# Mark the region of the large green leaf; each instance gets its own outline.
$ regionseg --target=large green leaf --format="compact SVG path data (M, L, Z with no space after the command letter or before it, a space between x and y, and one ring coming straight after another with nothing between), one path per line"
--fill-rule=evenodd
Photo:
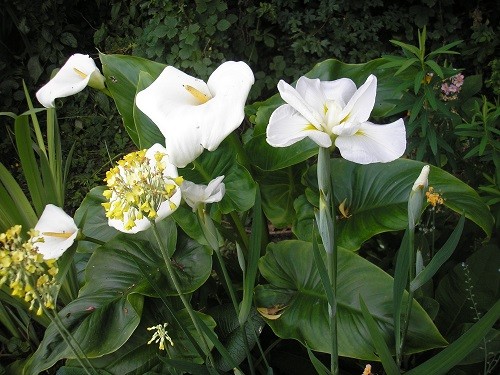
M221 202L217 203L223 213L228 213L232 211L245 211L251 208L254 204L256 184L248 170L237 161L238 155L238 148L231 139L225 139L217 149L211 152L206 151L194 161L195 169L188 168L179 169L179 175L181 175L187 180L197 183L207 184L213 179L224 174L224 181L226 192Z
M232 362L228 362L220 353L216 353L215 358L217 368L224 371L229 371L234 367L233 363L240 364L246 358L247 354L245 347L245 341L247 342L250 349L254 346L259 335L265 324L263 320L254 308L252 309L248 319L245 324L244 330L241 329L236 313L232 304L225 304L216 306L210 309L209 313L213 318L217 324L215 331L229 353L231 354ZM244 340L243 332L248 337Z
M279 228L291 225L295 216L294 203L295 198L299 193L303 191L303 187L296 177L301 174L297 167L290 167L270 173L257 173L256 178L261 188L262 202L262 207L265 214L268 219L274 226Z
M332 178L335 198L334 203L337 208L345 200L348 217L344 217L338 221L338 245L347 249L357 250L364 241L379 233L404 229L407 224L407 203L410 191L422 168L425 164L421 162L405 159L400 159L384 164L379 163L367 165L360 165L341 159L332 159ZM493 220L488 208L473 189L452 175L436 167L431 166L429 177L429 185L443 196L445 206L460 214L465 211L465 216L481 227L487 235L491 235ZM301 217L296 226L300 234L300 238L309 239L311 234L299 230L314 217L312 205L306 212L306 207L302 207ZM316 168L312 167L308 172L306 178L307 184L317 190ZM309 200L316 202L318 194L308 194Z
M95 250L86 267L86 284L81 290L78 298L61 310L59 316L89 358L98 357L114 352L126 342L139 324L142 311L144 295L156 296L154 289L150 284L150 280L154 280L158 285L162 285L165 294L177 295L169 277L160 252L154 243L136 239L130 235L121 235ZM187 237L180 235L172 259L183 293L193 292L206 281L211 271L211 255L209 250ZM50 367L61 358L72 358L73 354L62 339L55 325L51 324L46 331L43 341L28 365L28 373L36 373ZM167 219L162 222L160 229L164 235L175 236L175 224ZM147 238L148 234L142 234L142 238ZM147 269L147 276L142 272Z
M244 147L253 165L263 170L272 171L290 166L306 160L318 153L318 147L313 141L306 139L288 147L282 148L273 148L266 141L265 133L271 114L276 108L284 103L277 94L262 102L258 102L248 106L247 112L252 114L251 119L255 124L253 136ZM378 68L387 61L381 58L362 64L346 64L338 60L330 59L317 64L312 70L304 75L310 78L318 78L322 80L333 80L346 77L352 79L359 88L370 74L375 74L378 79L376 103L371 117L382 117L394 107L394 103L402 96L401 90L397 89L397 83L390 71Z
M107 87L112 95L118 110L123 119L126 130L133 141L140 149L147 148L157 142L163 143L164 139L158 131L156 127L135 105L135 97L138 87L145 87L152 79L156 79L165 67L165 65L138 57L122 55L108 55L100 53L100 58Z
M311 243L299 241L284 241L279 243L269 245L265 256L261 258L259 266L262 274L270 284L257 286L256 291L256 303L259 308L266 308L269 313L280 309L282 316L267 321L278 337L296 339L316 351L329 352L331 345L327 299L314 262ZM389 347L393 347L392 289L393 279L382 270L353 252L340 249L338 258L337 293L338 335L339 355L367 360L377 360L359 302L359 296L363 298ZM406 354L414 353L446 345L446 341L440 334L429 317L417 302L413 300L412 315L407 333ZM322 250L323 261L327 254Z
M197 341L201 339L185 309L180 308L181 304L172 299L168 310L160 299L146 299L140 324L126 343L117 350L102 357L92 359L91 364L98 369L104 369L113 375L138 374L143 374L149 371L154 371L160 374L166 372L159 357L167 354L159 349L157 343L147 344L155 331L146 329L159 324L168 323L167 330L168 334L174 343L174 347L168 346L169 355L177 359L184 359L199 363L204 361L197 353L179 325L183 325ZM210 316L197 312L197 314L212 331L215 327L215 322ZM68 365L78 365L77 360L69 360Z
M92 189L83 200L80 206L76 211L74 217L75 222L84 235L103 242L107 242L118 235L120 232L114 228L108 225L108 219L105 214L105 210L101 204L107 201L102 194L106 187L104 186L100 186ZM91 253L99 246L96 243L88 241L79 241L77 251Z

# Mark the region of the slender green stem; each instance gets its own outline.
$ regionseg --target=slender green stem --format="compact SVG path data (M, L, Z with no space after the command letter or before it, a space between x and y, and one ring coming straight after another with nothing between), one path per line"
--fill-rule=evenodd
M402 354L404 350L405 341L409 325L410 317L412 308L413 294L414 294L410 287L410 283L415 277L415 260L414 235L414 228L409 228L408 235L409 266L408 272L409 276L407 290L408 288L408 297L406 307L406 312L404 317L400 346L398 354L397 363L401 363Z
M87 357L78 343L71 334L66 328L56 312L49 311L43 304L43 301L40 300L41 305L44 312L51 320L56 326L59 332L63 339L70 348L75 355L77 360L87 374L91 375L98 374L94 367L92 365ZM75 345L73 345L72 340L73 340Z
M243 249L245 255L247 255L249 244L249 240L243 224L239 216L236 212L232 211L230 214L231 220L232 218L232 223L236 230L236 232L240 238Z
M154 235L159 246L170 277L178 294L192 321L194 326L201 338L205 347L208 358L212 367L215 363L211 353L210 348L207 343L205 336L199 325L193 309L191 305L182 291L179 283L173 269L170 258L161 238L157 227L155 222L151 220Z
M337 260L337 251L335 231L335 217L333 188L331 180L331 165L329 149L320 147L318 157L318 167L317 171L318 183L320 194L319 221L318 226L324 247L327 253L327 271L334 297L336 298ZM330 320L331 346L330 360L331 364L331 373L334 375L339 375L338 353L337 322L337 316L336 307L329 304L328 311Z
M216 255L224 278L229 295L237 317L239 314L239 307L238 302L232 281L228 272L217 241L211 241L207 238L207 239ZM205 231L210 231L216 233L206 233L205 236L207 237L218 238L218 234L212 222L210 216L206 213L204 209L198 211L199 218ZM244 324L240 324L240 328L243 337L247 359L251 373L253 375L254 371L251 354Z

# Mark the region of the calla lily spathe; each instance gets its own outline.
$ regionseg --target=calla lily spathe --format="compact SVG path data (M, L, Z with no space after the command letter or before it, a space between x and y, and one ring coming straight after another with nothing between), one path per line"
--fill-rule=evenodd
M56 98L66 97L77 93L83 90L86 86L90 86L100 90L105 89L104 82L105 79L97 67L93 59L87 55L79 54L73 54L64 65L49 82L40 89L36 94L38 100L45 108L51 108L55 106L54 102Z
M222 181L225 176L220 176L210 181L209 185L196 184L189 181L184 181L181 186L182 197L189 206L195 211L197 210L199 206L209 203L219 202L223 197L225 193L225 185Z
M254 82L254 77L251 69L246 63L229 61L222 64L213 72L206 83L201 80L188 75L171 66L166 67L157 79L147 88L136 95L136 106L156 124L165 138L165 146L173 164L179 167L184 167L198 157L206 149L213 152L225 138L241 124L244 118L244 107L250 89Z
M64 210L52 204L47 204L39 220L34 229L37 234L33 239L34 244L38 252L42 254L45 260L59 258L74 242L78 234L78 228L72 218L64 212Z
M277 108L271 115L267 129L267 142L273 147L286 147L308 137L321 147L329 148L334 144L339 150L343 158L361 164L392 161L402 156L406 147L406 133L404 123L402 119L386 125L378 125L368 122L370 115L375 103L377 80L374 75L370 75L364 84L357 89L353 81L347 78L330 81L323 81L301 77L294 88L282 80L278 84L278 89L283 100L287 103Z

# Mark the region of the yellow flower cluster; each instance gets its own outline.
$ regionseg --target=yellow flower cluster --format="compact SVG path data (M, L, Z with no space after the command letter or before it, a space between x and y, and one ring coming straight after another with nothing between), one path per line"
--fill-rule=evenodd
M48 309L55 309L55 296L57 289L57 284L54 276L59 272L54 259L48 260L43 260L43 255L37 252L34 238L38 235L32 230L28 233L31 238L27 241L23 241L21 234L21 225L16 225L0 235L0 285L7 284L12 291L12 295L20 298L30 303L29 309L31 310L37 307L36 315L40 315L44 312L42 306Z
M159 349L161 350L165 350L165 343L166 339L171 345L172 346L174 346L174 344L166 329L168 325L168 323L162 323L164 324L159 324L155 326L149 327L146 329L151 330L155 330L155 331L151 339L148 343L149 344L154 343L152 342L159 343Z
M129 230L136 226L136 221L145 217L152 221L157 217L157 211L163 202L169 201L171 210L176 210L176 205L169 200L176 192L178 187L182 182L182 177L172 177L165 176L166 162L165 164L166 155L160 152L156 152L153 159L149 159L146 154L147 149L127 154L124 158L119 161L117 166L108 171L104 180L109 188L102 193L109 201L102 204L106 211L106 216L111 219L115 219L125 222L124 229Z
M433 187L429 187L428 191L426 193L427 202L433 206L434 207L436 207L436 205L440 205L444 204L444 200L440 194L436 192L434 192L434 188Z

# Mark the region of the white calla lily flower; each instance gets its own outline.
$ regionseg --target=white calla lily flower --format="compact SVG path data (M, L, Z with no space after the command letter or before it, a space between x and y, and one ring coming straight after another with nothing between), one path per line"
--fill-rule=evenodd
M52 204L47 204L35 228L36 235L33 239L34 244L38 252L42 254L45 260L59 258L74 242L78 234L78 229L72 217L66 214L63 209Z
M283 100L287 103L277 108L271 115L267 129L267 142L274 147L286 147L308 137L321 147L329 148L334 144L339 150L343 158L361 164L392 161L402 156L406 148L406 130L402 119L386 125L379 125L368 122L370 115L375 103L377 80L374 75L370 75L362 86L357 89L353 81L346 78L330 81L324 81L302 77L298 80L295 88L281 80L278 85L278 89Z
M225 176L220 176L210 181L209 185L196 184L190 181L184 181L182 185L181 184L182 197L189 206L195 211L197 210L199 206L209 203L219 202L223 197L225 193L225 185L222 181Z
M79 54L73 54L64 65L48 83L38 90L36 96L39 102L46 108L52 108L56 105L54 102L56 98L66 97L77 93L83 90L86 86L90 86L100 90L105 89L104 82L105 79L97 67L93 59L87 55Z
M170 215L177 209L181 201L181 193L180 186L184 180L178 174L177 168L171 163L164 147L159 144L155 144L149 149L130 153L120 160L117 165L106 173L106 180L108 189L102 193L108 201L101 204L105 209L109 225L124 233L136 233L151 228L152 221L157 222Z
M165 145L172 163L178 167L184 167L198 157L206 149L213 152L225 138L241 124L244 118L244 107L250 89L254 82L254 77L251 69L246 63L229 61L222 64L213 72L206 83L201 80L188 75L171 66L166 67L157 79L147 88L136 95L136 106L153 121L165 137Z

